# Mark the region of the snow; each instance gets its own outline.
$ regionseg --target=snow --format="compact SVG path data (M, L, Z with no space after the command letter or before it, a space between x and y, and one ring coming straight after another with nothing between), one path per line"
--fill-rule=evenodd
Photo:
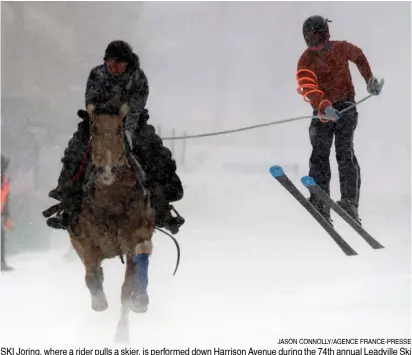
M281 164L306 197L308 192L300 183L300 177L307 174L310 149L307 120L223 136L187 141L185 153L182 142L176 142L175 151L179 174L185 186L185 198L174 205L187 221L177 236L183 255L178 272L172 277L176 259L175 245L168 237L158 232L154 236L155 248L149 264L149 311L145 314L130 314L131 348L214 348L274 347L279 337L321 337L411 337L411 223L410 80L410 4L397 2L322 2L322 12L332 19L333 37L354 42L365 51L377 76L386 78L382 96L368 100L359 107L359 122L355 137L355 148L362 174L360 213L364 226L386 249L375 251L336 215L332 215L337 229L359 255L347 257L321 227L269 174L270 165ZM46 111L42 119L62 128L53 144L41 137L37 193L44 197L56 182L64 149L78 122L75 114L84 102L81 91L91 67L100 63L105 45L115 37L132 42L152 86L148 106L153 126L162 126L162 136L169 136L172 128L176 128L176 134L218 131L311 114L309 107L296 92L295 72L297 60L304 47L301 31L302 19L320 11L318 2L236 2L223 4L200 2L145 2L122 11L121 5L73 2L44 4L3 2L6 41L2 79L2 95L31 98L38 95L63 115L59 118ZM118 258L103 263L105 277L104 288L110 305L106 312L94 313L84 279L84 271L64 232L52 232L45 225L31 231L39 235L53 234L49 250L41 252L27 251L9 255L8 261L15 271L0 274L0 346L42 348L111 347L120 311L120 291L125 269ZM332 197L339 199L339 185L334 148L331 149ZM351 66L358 99L367 95L364 82L356 68ZM52 200L29 206L34 215L47 207ZM24 169L24 174L13 176L13 182L33 180ZM27 182L23 195L34 192ZM104 15L109 23L102 28ZM15 138L20 132L9 132ZM33 203L34 198L22 202Z
M386 248L375 252L352 230L336 216L335 225L360 255L347 257L309 214L298 205L266 171L252 175L217 171L204 173L200 172L181 174L187 186L185 199L178 204L179 211L185 214L187 221L178 236L182 253L181 264L176 276L172 276L176 256L175 247L168 237L158 232L154 236L155 249L150 261L149 287L150 303L149 310L145 315L131 314L131 346L162 347L235 347L272 345L276 338L292 336L325 337L333 336L346 337L369 336L406 337L410 334L411 294L409 237L408 201L386 195L386 203L396 205L397 209L388 209L382 204L373 204L373 198L364 195L362 202L368 208L362 217L366 227ZM112 341L120 310L120 289L125 269L118 258L104 262L105 286L110 308L102 314L91 311L89 294L84 282L83 269L75 254L65 256L65 248L40 255L21 254L9 259L16 271L1 274L0 313L7 322L1 322L0 343L24 347L46 346L98 347L113 346Z

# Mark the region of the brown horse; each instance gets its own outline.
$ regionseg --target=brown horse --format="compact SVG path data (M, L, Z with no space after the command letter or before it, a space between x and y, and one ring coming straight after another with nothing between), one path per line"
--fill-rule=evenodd
M152 251L152 238L154 230L155 214L150 202L149 192L145 187L145 175L138 162L134 157L128 156L123 127L124 118L128 110L127 104L123 104L120 109L109 104L106 109L89 116L91 139L90 164L87 168L86 177L87 182L80 210L77 214L77 221L69 231L71 242L78 255L84 264L86 284L91 294L92 310L103 311L109 306L103 289L103 271L101 265L103 260L119 256L122 261L125 254L126 264L125 277L121 292L122 315L119 325L117 337L128 338L124 332L128 324L127 316L129 308L136 313L146 312L149 302L147 290L149 257Z
M115 108L111 107L89 117L91 136L91 159L86 179L88 183L83 198L80 210L77 214L77 221L69 231L70 238L74 248L85 266L86 277L86 284L90 291L92 299L92 308L96 311L104 311L108 306L103 289L103 273L101 264L104 259L126 256L126 273L121 296L122 304L130 303L130 308L136 312L145 312L148 306L147 279L148 258L152 250L152 237L154 229L154 210L150 204L149 192L144 187L145 176L137 161L138 172L130 166L126 151L126 144L123 132L123 120L127 110L127 106L123 104L119 114L114 114Z
M80 258L85 268L85 281L91 295L91 308L96 311L107 310L108 304L103 288L103 270L101 265L104 260L119 256L123 263L123 255L126 259L125 277L121 292L121 315L116 334L116 341L128 341L128 319L129 309L139 314L148 310L149 298L147 293L149 256L152 252L152 238L155 227L155 212L152 206L145 174L134 154L129 154L129 146L125 138L123 122L128 110L128 105L112 101L97 109L90 115L83 111L79 111L78 115L89 122L91 137L89 145L90 162L86 165L81 206L72 219L68 231L72 245ZM42 213L46 217L56 212L61 212L62 204L56 204ZM168 234L177 245L178 257L175 274L177 270L180 258L180 249L176 240Z

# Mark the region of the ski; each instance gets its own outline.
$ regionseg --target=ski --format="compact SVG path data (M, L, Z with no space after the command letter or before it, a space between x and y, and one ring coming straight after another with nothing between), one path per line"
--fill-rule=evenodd
M332 209L345 221L370 245L374 249L381 249L385 247L376 240L359 224L343 209L326 193L319 186L312 177L308 176L303 176L301 181L306 188L320 199L329 207Z
M356 251L346 242L334 228L316 209L304 196L297 188L294 184L283 171L282 167L278 166L272 166L269 170L272 176L294 197L315 219L324 229L340 248L347 256L352 256L357 255Z

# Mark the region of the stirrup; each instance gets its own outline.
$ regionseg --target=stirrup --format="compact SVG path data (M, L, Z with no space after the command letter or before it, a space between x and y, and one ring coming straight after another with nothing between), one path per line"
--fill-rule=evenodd
M172 234L176 234L179 232L179 228L185 223L185 219L180 215L172 205L167 205L164 209L160 214L159 218L156 218L156 226L159 228L165 228L171 232ZM173 216L171 212L173 210L177 216Z
M180 228L185 222L184 218L180 217L182 216L178 216L176 217L171 217L166 223L166 229L168 229L172 234L176 234L178 233Z
M166 229L168 229L172 234L176 234L178 233L181 226L185 223L185 219L181 216L173 206L174 205L170 205L169 208L168 218L166 222ZM172 216L171 212L173 209L174 213L175 211L176 217Z

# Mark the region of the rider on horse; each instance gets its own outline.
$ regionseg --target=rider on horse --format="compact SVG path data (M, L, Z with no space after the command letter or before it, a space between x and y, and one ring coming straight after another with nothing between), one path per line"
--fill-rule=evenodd
M150 187L154 184L161 188L151 189L152 200L156 213L156 226L166 228L174 234L178 232L180 227L184 222L184 218L172 216L170 203L183 199L183 188L180 180L176 173L176 164L169 149L163 146L161 138L156 134L153 126L146 124L149 117L148 112L145 108L149 92L147 77L141 68L138 56L133 52L131 46L123 41L112 41L105 50L104 63L92 69L88 78L85 95L85 102L89 116L93 114L94 109L99 105L107 102L114 97L119 98L121 102L127 102L129 106L129 114L125 117L124 126L126 136L130 137L128 141L131 153L135 154L147 175ZM60 216L51 218L47 221L49 226L59 229L67 229L70 219L70 212L79 208L81 199L82 187L82 181L81 168L87 153L87 148L90 138L89 123L87 118L78 124L78 129L74 134L66 149L62 160L63 166L58 182L58 186L50 192L48 196L63 202L66 211Z

